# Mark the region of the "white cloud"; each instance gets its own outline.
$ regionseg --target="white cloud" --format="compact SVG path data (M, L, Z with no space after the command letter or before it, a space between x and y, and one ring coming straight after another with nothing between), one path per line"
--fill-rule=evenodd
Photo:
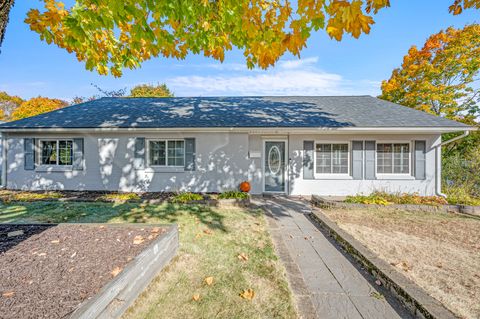
M279 67L285 69L293 69L304 68L306 67L315 65L318 61L318 57L308 57L310 58L291 60L284 60L279 62Z
M224 69L219 69L219 73L211 75L192 75L178 76L166 79L166 83L171 87L177 96L224 96L273 95L378 95L379 82L367 80L355 81L344 79L341 75L320 70L315 65L318 61L318 57L311 57L305 59L280 61L277 66L266 71L241 71L239 65L235 65L235 68L228 66Z

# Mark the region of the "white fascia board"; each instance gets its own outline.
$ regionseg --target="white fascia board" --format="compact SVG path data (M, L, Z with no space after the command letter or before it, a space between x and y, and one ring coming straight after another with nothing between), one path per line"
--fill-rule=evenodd
M292 128L278 127L264 128L240 127L218 128L209 127L207 128L185 128L179 127L177 128L9 128L0 128L0 132L12 133L17 132L32 133L36 132L47 133L65 132L76 133L109 132L176 132L180 131L185 132L241 132L253 134L340 134L363 133L384 133L395 134L418 133L445 133L467 131L473 131L479 129L476 127L350 127L328 128L324 127L314 128Z

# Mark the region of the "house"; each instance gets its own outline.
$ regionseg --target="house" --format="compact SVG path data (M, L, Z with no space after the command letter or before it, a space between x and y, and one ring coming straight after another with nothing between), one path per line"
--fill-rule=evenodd
M73 190L219 192L237 188L241 181L250 181L253 195L270 192L298 195L320 194L327 195L344 195L384 190L390 192L415 192L425 195L440 194L441 154L441 133L456 132L468 133L472 127L369 96L321 96L317 97L214 97L174 98L103 98L32 117L0 125L4 147L3 178L4 186L9 189L36 190L52 189Z

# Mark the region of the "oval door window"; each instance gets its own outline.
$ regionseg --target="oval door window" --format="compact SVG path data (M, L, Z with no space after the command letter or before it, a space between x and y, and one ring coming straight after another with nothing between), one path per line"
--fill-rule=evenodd
M281 162L280 158L281 156L279 148L276 146L272 146L269 151L268 158L268 165L270 173L275 175L279 173L281 168Z

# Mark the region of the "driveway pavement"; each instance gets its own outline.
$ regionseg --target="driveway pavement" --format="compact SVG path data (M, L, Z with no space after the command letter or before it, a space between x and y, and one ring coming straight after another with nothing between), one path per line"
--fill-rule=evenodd
M312 211L309 202L299 199L280 197L268 197L256 200L256 204L263 207L267 213L268 224L278 253L285 266L290 284L295 295L300 314L304 318L400 318L411 318L410 314L382 287L377 286L370 275L353 264L310 220L306 214Z

